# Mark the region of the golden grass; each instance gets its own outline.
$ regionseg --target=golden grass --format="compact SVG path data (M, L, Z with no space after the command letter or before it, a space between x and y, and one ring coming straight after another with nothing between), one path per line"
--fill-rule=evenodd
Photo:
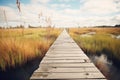
M0 67L3 71L4 69L5 71L6 67L15 67L17 65L21 65L32 59L36 57L43 57L46 52L49 48L50 46L54 41L60 33L61 31L61 29L49 29L50 32L48 33L47 30L46 28L34 28L30 29L25 29L24 32L24 36L22 33L22 29L0 29ZM49 34L50 37L48 39L48 34Z

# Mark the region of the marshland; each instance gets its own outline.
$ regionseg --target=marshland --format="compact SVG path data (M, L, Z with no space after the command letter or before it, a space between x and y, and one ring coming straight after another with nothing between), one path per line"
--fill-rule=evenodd
M4 75L8 75L9 79L11 75L11 79L18 79L19 77L23 77L19 79L27 80L38 67L40 62L49 48L53 43L62 31L64 29L56 28L26 28L28 29L21 28L17 28L15 29L0 29L0 54L1 52L0 61L0 69L1 79L7 77ZM74 39L79 46L91 60L96 66L106 77L106 78L110 80L115 79L117 80L120 79L119 75L120 71L119 66L120 68L120 37L119 39L120 33L120 28L68 28L70 29L66 29L71 37ZM16 78L12 76L16 73ZM23 75L18 75L20 74L25 74ZM28 70L28 73L25 72L27 72ZM27 71L26 70L27 67Z
M70 28L69 31L69 33L71 36L82 49L89 57L99 69L107 78L107 79L114 80L119 80L120 78L119 76L120 72L120 68L119 70L120 64L120 38L117 36L120 36L120 28Z
M120 75L120 6L120 0L0 0L0 80L29 80L31 76L34 72L39 66L41 61L51 46L63 30L66 29L66 30L71 37L84 52L91 60L95 65L103 74L108 80L120 80L119 73Z

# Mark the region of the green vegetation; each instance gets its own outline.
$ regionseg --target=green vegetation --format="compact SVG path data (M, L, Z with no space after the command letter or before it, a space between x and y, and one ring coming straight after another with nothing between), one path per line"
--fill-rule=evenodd
M30 28L28 29L0 29L0 67L3 71L4 70L8 67L14 67L18 65L22 65L28 61L33 59L37 57L41 57L42 58L49 48L50 46L55 40L60 33L61 31L61 29L49 28Z
M69 30L70 34L73 38L83 50L86 54L91 55L96 55L100 56L102 54L108 55L107 56L109 60L113 60L114 63L114 60L118 61L116 60L120 61L120 39L115 38L117 37L112 37L113 35L116 36L120 35L120 28L78 28L80 29L76 28L72 28L70 29ZM92 33L89 32L94 32L94 34Z

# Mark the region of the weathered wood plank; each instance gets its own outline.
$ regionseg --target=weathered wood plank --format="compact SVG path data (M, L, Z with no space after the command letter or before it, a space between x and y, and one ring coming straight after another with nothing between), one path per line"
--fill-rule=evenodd
M87 61L84 60L63 60L65 59L61 60L47 60L43 59L41 63L83 63Z
M54 54L65 53L68 54L66 53L71 54L84 54L84 52L83 51L73 50L52 50L47 53L48 54Z
M39 66L44 67L49 67L47 68L52 67L57 67L55 68L60 67L68 68L66 67L71 68L82 68L91 67L95 67L93 63L41 63L41 65Z
M86 59L87 61L88 57L46 57L43 59L46 59L51 60L49 59L56 60L62 59L65 60L63 59L70 60L72 59L73 60L79 60L84 59L85 60Z
M68 56L80 56L83 57L81 56L85 57L84 56L88 57L84 54L77 54L79 55L73 54L46 54L46 56L53 56L54 57L65 56L63 57Z
M85 72L87 73L41 73L37 72L33 74L34 77L33 78L37 77L43 79L41 78L48 79L61 79L59 78L64 79L79 79L77 78L81 79L86 78L84 79L90 78L88 79L93 78L100 79L98 78L103 79L104 79L104 76L102 74L98 73L91 73L93 72L89 73Z
M95 72L96 73L100 71L96 68L53 68L49 67L51 68L42 67L40 68L39 68L34 72L42 72L40 73L44 72L48 72L48 73L52 72L56 72L59 73L57 72L62 73L60 72L64 73L62 72L67 73L80 73L91 72Z
M68 58L71 58L72 56L45 56L48 58L63 58L61 57L66 58L64 57ZM77 57L76 58L78 57L79 59L79 57L89 59L85 56L73 56L73 58Z

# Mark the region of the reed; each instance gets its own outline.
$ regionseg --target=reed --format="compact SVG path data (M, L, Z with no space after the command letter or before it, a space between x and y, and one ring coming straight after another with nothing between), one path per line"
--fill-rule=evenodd
M60 33L61 31L61 29L55 29L52 31L50 31L49 35L52 37L46 38L47 34L47 32L45 28L34 28L32 29L25 29L24 31L24 35L21 34L22 29L0 29L0 67L3 71L4 70L8 67L13 67L20 66L27 62L28 61L33 59L37 57L43 57L51 45L55 40ZM50 30L52 30L51 28Z
M100 56L102 54L108 55L107 56L110 60L115 59L119 60L120 62L120 39L114 38L110 35L113 35L114 33L115 36L120 35L120 28L81 28L77 29L73 28L75 29L70 29L70 34L78 44L84 51L86 54L91 55L96 55ZM95 32L95 34L91 34L90 36L80 36L83 34L89 33L91 32Z

